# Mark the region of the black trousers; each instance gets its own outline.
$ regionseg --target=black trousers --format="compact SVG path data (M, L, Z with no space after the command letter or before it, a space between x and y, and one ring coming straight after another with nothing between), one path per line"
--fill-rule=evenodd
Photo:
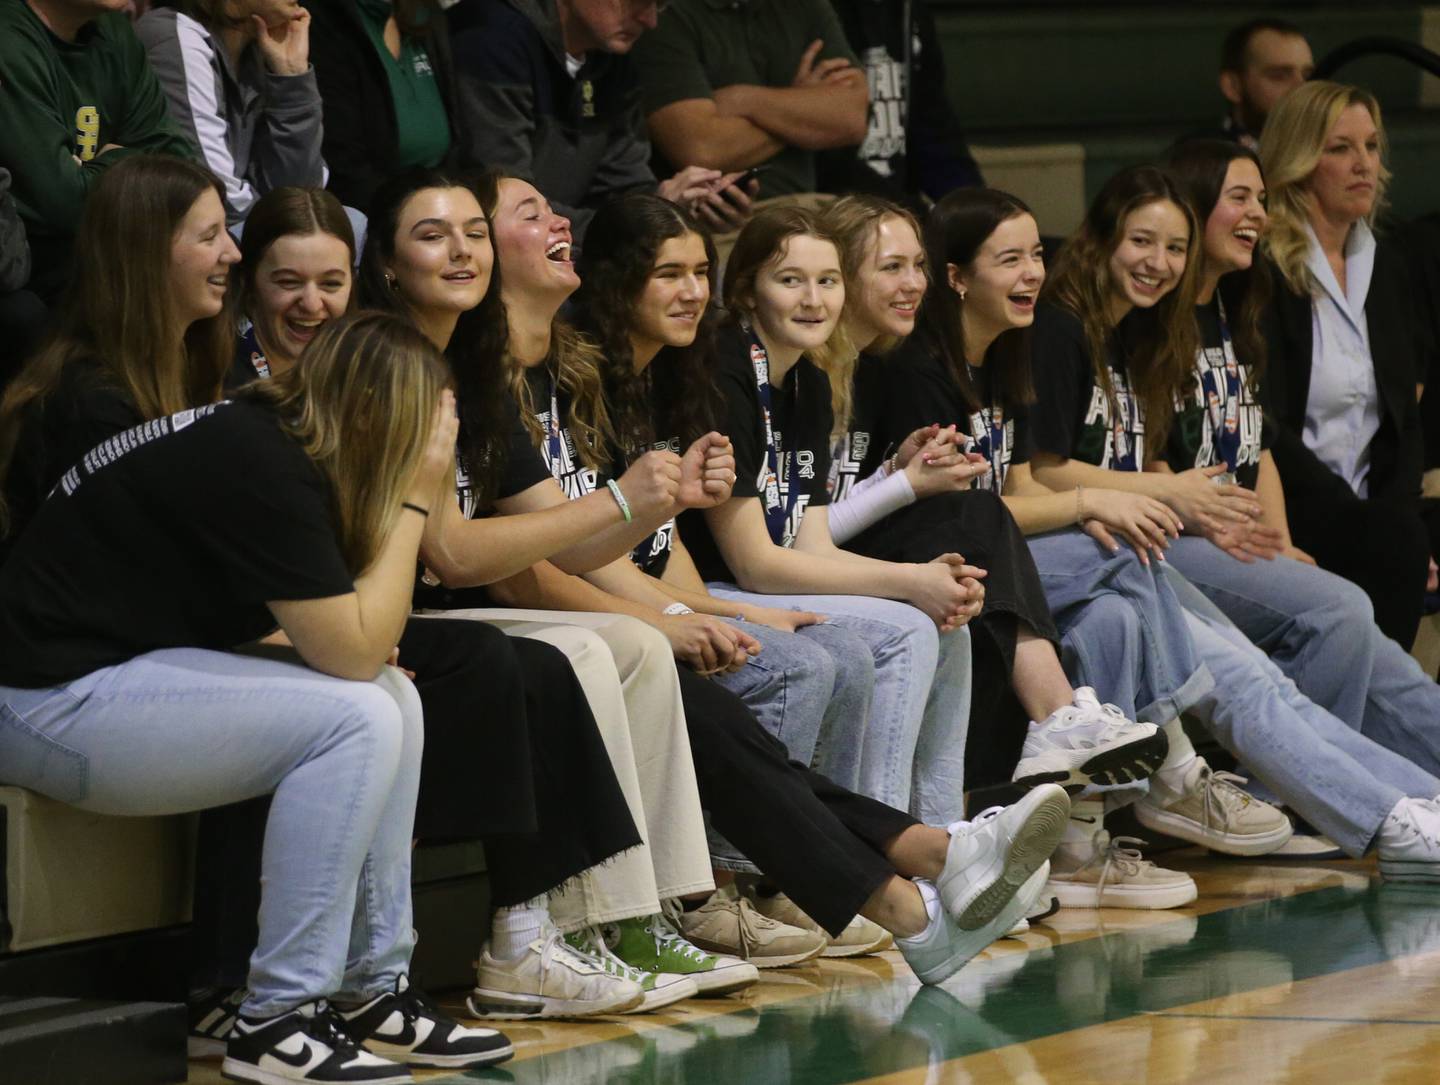
M884 852L889 843L917 822L910 815L848 790L790 758L783 744L763 729L748 708L731 692L680 665L678 671L701 801L714 826L826 930L837 936L870 896L896 873Z
M483 622L412 617L399 644L401 665L415 672L426 728L415 832L421 840L483 839L494 905L507 907L540 895L641 841L586 699L562 651L543 643L508 636ZM201 818L192 931L192 983L196 986L238 986L244 983L257 934L260 857L269 800L264 798L206 812Z
M1009 782L1019 758L1029 719L1013 693L1011 677L1020 622L1058 647L1059 638L1028 544L1002 499L990 490L972 490L928 497L893 513L847 542L844 548L869 557L896 562L928 562L945 553L961 553L969 563L986 570L984 610L969 623L972 651L972 696L965 771L966 789Z
M1372 603L1378 628L1408 651L1414 641L1423 612L1429 558L1440 551L1440 513L1434 501L1411 500L1407 501L1365 500L1357 498L1337 506L1333 503L1287 502L1287 514L1294 544L1314 557L1320 566L1353 582L1366 592Z

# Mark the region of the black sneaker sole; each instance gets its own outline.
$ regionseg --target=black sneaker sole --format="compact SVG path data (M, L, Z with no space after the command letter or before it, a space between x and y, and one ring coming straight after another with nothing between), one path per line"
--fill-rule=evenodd
M1017 786L1031 788L1046 783L1057 783L1068 791L1079 791L1090 785L1106 786L1141 782L1149 778L1162 764L1168 750L1168 739L1161 730L1155 734L1103 752L1067 772L1058 771L1033 775L1013 781Z
M246 1082L252 1085L322 1085L323 1079L296 1077L263 1070L253 1064L243 1062L227 1057L221 1068L221 1077L228 1080ZM414 1085L414 1079L403 1067L395 1066L397 1073L384 1076L350 1078L348 1082L338 1079L331 1079L334 1085Z

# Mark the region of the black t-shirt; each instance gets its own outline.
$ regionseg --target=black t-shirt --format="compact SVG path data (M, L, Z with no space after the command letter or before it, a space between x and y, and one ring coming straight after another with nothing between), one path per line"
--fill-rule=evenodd
M4 491L11 527L0 547L1 561L37 512L60 476L103 440L144 421L125 390L94 360L77 359L64 366L58 386L42 401L31 403L25 412Z
M1037 400L1030 412L1032 448L1105 468L1143 470L1145 434L1142 407L1130 388L1124 362L1124 326L1112 337L1105 359L1119 416L1095 378L1089 346L1080 319L1068 311L1043 302L1037 309L1032 338L1032 360Z
M556 387L548 368L539 365L526 372L538 420L546 435L539 450L545 465L570 500L584 497L624 474L626 458L613 449L608 457L609 463L599 471L586 467L577 456L575 440L569 426L571 402L568 392ZM629 557L643 571L658 578L663 575L672 549L675 524L671 518L633 548ZM657 442L654 447L679 452L679 437L670 442Z
M1166 449L1167 462L1176 471L1208 467L1225 462L1241 486L1254 489L1261 453L1270 446L1272 434L1264 416L1251 366L1239 361L1221 323L1219 306L1214 302L1196 307L1201 344L1193 382L1179 398Z
M1002 490L1009 466L1028 462L1030 456L1027 411L1022 407L1005 408L992 393L989 368L971 367L969 374L977 399L989 405L976 412L966 413L965 399L947 360L922 332L913 335L883 359L862 355L856 374L854 419L847 438L855 449L859 423L868 421L870 428L863 441L866 451L858 477L866 477L915 430L934 423L944 426L954 424L971 438L970 450L985 455L993 470L975 479L974 488Z
M717 336L715 350L715 378L720 393L722 428L734 446L737 478L732 492L735 498L759 497L769 526L773 517L772 539L777 545L792 546L807 507L829 505L830 429L833 421L828 377L807 358L802 358L785 376L782 387L769 386L771 428L778 462L772 479L766 439L766 419L759 388L760 374L768 373L768 358L757 337L739 327L730 327ZM679 517L681 534L704 580L734 581L700 511L689 511Z
M518 408L510 402L510 421L505 459L496 490L498 498L512 497L547 479L550 475L522 421ZM483 587L453 589L425 583L422 570L418 570L413 599L416 609L453 609L491 607L497 605ZM479 488L475 485L464 452L467 444L463 428L458 443L456 474L456 494L462 514L466 519L484 518L494 514L494 503L482 501Z
M339 549L329 487L319 470L265 409L242 402L227 402L144 423L102 442L65 473L0 572L0 684L23 687L53 686L156 649L187 646L226 651L276 628L266 601L333 597L353 592L353 582Z

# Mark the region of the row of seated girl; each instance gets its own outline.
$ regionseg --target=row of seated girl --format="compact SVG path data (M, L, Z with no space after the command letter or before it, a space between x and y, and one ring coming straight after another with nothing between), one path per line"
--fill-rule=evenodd
M405 1081L398 1063L471 1067L511 1053L498 1032L454 1023L407 984L411 840L483 838L498 906L468 1010L499 1019L645 1010L754 983L755 969L897 945L922 981L937 983L1032 911L1061 905L1169 907L1194 899L1194 884L1105 839L1097 800L1070 805L1059 786L1151 784L1135 811L1145 825L1236 854L1260 854L1286 843L1290 820L1199 759L1177 722L1189 710L1279 799L1353 855L1378 847L1386 875L1426 880L1436 873L1435 688L1374 625L1356 588L1280 551L1273 485L1242 485L1268 458L1257 418L1253 336L1201 335L1207 310L1254 277L1253 251L1233 222L1264 229L1259 164L1231 145L1191 145L1164 171L1125 170L1108 184L1047 282L1034 221L1018 200L988 190L951 195L924 224L882 201L846 197L821 216L776 208L747 226L726 269L725 319L711 328L712 261L703 229L658 197L626 196L596 215L578 271L569 259L569 227L524 180L407 174L383 188L352 291L353 244L342 210L324 193L289 189L262 198L246 227L239 269L213 181L189 165L141 157L113 169L86 211L87 261L60 334L6 398L8 554L0 579L0 614L13 649L3 671L5 778L96 810L156 814L272 794L262 848L222 858L263 891L248 975L197 999L196 1039L226 1042L227 1072L244 1080ZM1029 790L1013 805L964 822L963 789L1005 779ZM1351 681L1341 683L1333 653L1343 639Z

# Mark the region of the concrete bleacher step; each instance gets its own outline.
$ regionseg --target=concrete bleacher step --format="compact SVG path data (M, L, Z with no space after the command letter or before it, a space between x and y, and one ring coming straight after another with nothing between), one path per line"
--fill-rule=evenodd
M185 1010L180 1004L145 1002L110 1002L56 998L0 999L0 1085L77 1085L91 1083L110 1085L156 1085L185 1081L187 1075Z

